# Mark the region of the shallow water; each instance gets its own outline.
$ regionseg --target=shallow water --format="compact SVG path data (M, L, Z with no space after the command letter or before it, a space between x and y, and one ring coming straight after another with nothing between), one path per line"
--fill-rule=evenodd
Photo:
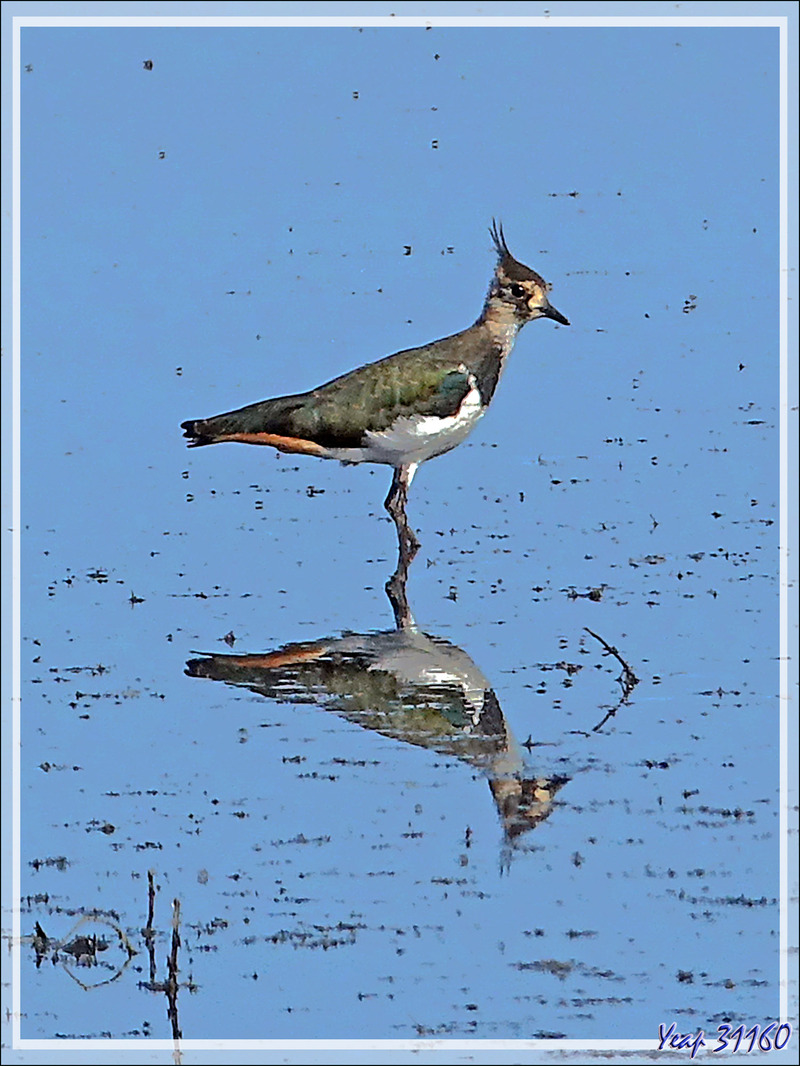
M424 544L408 583L419 632L397 635L382 587L392 566L392 528L379 514L386 472L265 458L262 450L220 449L153 468L155 521L126 486L103 485L105 504L127 527L124 543L98 548L64 536L60 521L28 538L23 779L25 930L49 938L28 948L25 969L26 1035L170 1035L146 959L147 872L155 871L156 980L165 982L173 897L181 902L179 1029L195 1038L324 1037L647 1038L674 1018L687 1030L774 1016L777 945L775 656L774 526L736 490L735 454L716 455L709 499L728 515L684 521L667 486L686 475L677 461L666 479L635 444L602 443L591 457L531 459L501 437L502 419L489 416L481 439L423 470L410 502ZM63 944L90 931L109 944L79 965ZM639 683L626 689L623 667L598 638L614 647ZM174 522L166 523L157 508L172 490ZM79 455L62 459L74 479Z
M660 1022L685 1032L774 1022L778 1008L778 508L775 170L759 48L687 34L655 55L654 30L617 67L653 94L646 124L619 82L594 74L586 115L576 115L570 79L553 96L552 130L569 130L552 165L532 152L524 109L484 116L509 71L570 71L569 55L600 64L610 37L535 37L505 34L487 55L486 35L339 36L270 57L251 33L212 38L161 36L152 81L141 70L152 38L132 36L29 40L24 116L37 137L27 157L23 345L22 1037L398 1038L657 1040ZM546 275L571 329L536 322L523 330L490 410L466 444L419 469L408 511L422 542L406 588L416 627L398 634L383 586L395 566L394 531L382 508L390 473L228 445L186 452L178 423L313 386L366 361L465 327L477 316L493 264L486 228L498 196L496 173L467 167L479 118L488 158L532 179L509 197L504 230L515 255ZM392 84L370 103L365 88L384 79L386 55L413 70L432 41L446 43L425 81ZM711 63L738 73L730 94L701 92ZM266 72L286 93L265 116L260 92ZM702 136L686 123L698 93L703 102ZM303 130L299 143L270 140L277 130ZM604 123L612 112L616 177ZM113 85L137 106L114 106Z

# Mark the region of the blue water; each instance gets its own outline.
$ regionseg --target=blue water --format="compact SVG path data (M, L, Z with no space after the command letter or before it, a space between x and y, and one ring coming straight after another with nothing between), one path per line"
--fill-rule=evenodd
M409 574L409 603L434 665L432 675L375 640L393 629L384 584L395 565L394 531L382 508L390 473L232 445L186 452L178 423L319 383L364 361L465 328L479 311L492 268L489 195L468 187L469 100L453 116L408 118L427 154L408 165L417 200L425 182L465 177L464 199L439 220L427 204L422 237L380 197L380 171L359 155L380 123L414 105L393 80L385 98L370 101L362 40L341 37L305 119L315 153L297 132L270 191L259 163L264 141L222 135L257 116L284 132L295 114L289 93L277 119L249 78L262 61L247 37L221 72L211 50L134 36L107 43L135 102L130 121L100 98L112 75L53 46L35 48L26 114L43 125L30 137L24 269L38 280L23 295L23 714L22 725L23 1037L171 1037L165 991L153 983L147 948L148 870L155 872L155 979L166 983L173 900L181 902L177 1019L184 1039L397 1038L656 1040L659 1022L688 1030L774 1021L778 1008L777 326L776 220L770 139L732 146L719 130L689 183L664 191L647 180L665 147L681 151L679 104L634 167L548 163L503 212L510 249L553 282L553 302L574 324L535 323L523 330L491 409L467 443L420 469L408 509L423 546ZM75 108L89 91L97 104L88 162L79 145L60 200L47 177L55 85ZM452 67L431 66L427 92L488 93L503 66L500 52L478 67L475 38L437 37ZM273 673L239 683L189 675L186 664L213 656L257 656ZM537 817L512 833L496 794L522 781L540 783ZM218 112L191 106L192 64L243 92ZM664 48L657 63L683 63L699 93L709 53L724 72L740 45L696 55L689 36L681 58ZM337 207L336 173L352 197L360 167L372 166L372 199ZM741 186L716 190L718 150L742 164ZM499 153L525 115L505 115L485 148ZM338 112L349 116L342 158L326 156ZM503 728L497 734L471 721L479 692ZM565 130L573 97L555 94L550 128ZM772 54L767 42L739 77L751 86ZM82 953L68 950L79 935L97 935L103 948ZM344 110L356 88L369 107L360 120ZM165 137L159 109L181 102ZM275 672L279 648L292 661L290 674ZM626 97L618 128L640 113ZM639 681L623 693L622 661ZM702 126L715 131L713 100Z

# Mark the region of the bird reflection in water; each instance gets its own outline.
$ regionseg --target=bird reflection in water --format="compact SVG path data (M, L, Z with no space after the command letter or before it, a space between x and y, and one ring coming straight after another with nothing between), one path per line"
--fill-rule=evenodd
M414 624L406 594L407 567L402 559L386 588L396 619L396 629L290 644L266 654L210 654L187 661L186 673L192 677L221 681L281 702L312 703L383 736L461 760L479 771L488 781L508 844L546 819L554 808L556 794L570 778L560 775L536 777L528 775L519 745L515 740L490 683L464 650L441 638L422 633Z

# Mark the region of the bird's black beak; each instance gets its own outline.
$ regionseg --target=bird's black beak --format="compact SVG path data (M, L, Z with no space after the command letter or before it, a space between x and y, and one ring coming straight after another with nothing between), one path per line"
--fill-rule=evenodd
M569 326L570 322L567 318L551 305L548 305L542 312L544 317L547 317L562 325Z

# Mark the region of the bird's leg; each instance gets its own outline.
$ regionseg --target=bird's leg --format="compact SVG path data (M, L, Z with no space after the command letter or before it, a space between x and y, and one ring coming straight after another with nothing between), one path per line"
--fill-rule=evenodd
M397 529L399 548L399 568L401 564L408 567L419 550L420 544L409 525L406 513L408 490L418 464L414 463L395 468L392 484L384 504L385 508L392 518Z
M386 591L394 611L396 626L400 629L413 625L413 620L407 598L406 587L409 566L420 546L419 542L409 526L405 510L408 488L416 468L416 464L409 467L400 467L395 469L392 485L384 505L395 523L397 529L399 549L397 568L386 584Z
M386 582L385 589L393 610L396 628L402 630L413 626L414 622L408 601L406 589L408 570L408 566L399 559L397 568L390 579Z

